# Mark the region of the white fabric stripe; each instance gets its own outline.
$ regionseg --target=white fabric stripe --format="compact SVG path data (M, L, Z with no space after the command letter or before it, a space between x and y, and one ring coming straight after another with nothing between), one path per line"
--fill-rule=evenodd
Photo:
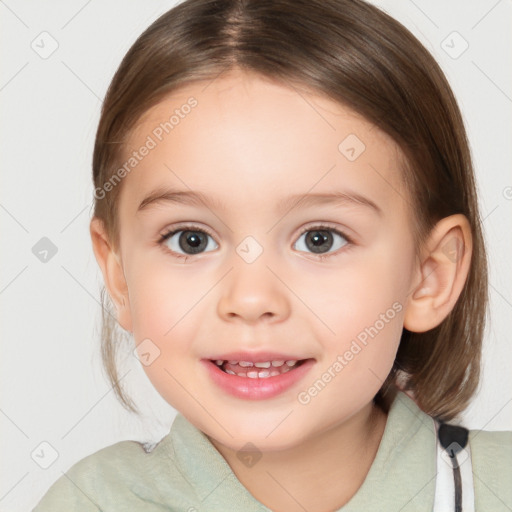
M463 503L463 512L475 512L474 503L475 500L474 495L474 488L470 447L469 440L463 452L467 453L467 459L463 461L459 453L457 457L460 465L463 493L462 499Z
M437 437L437 472L434 505L434 512L454 512L455 490L453 468L451 461L447 453L441 445ZM472 469L470 448L469 443L462 451L457 454L457 460L460 466L462 485L462 512L474 512L474 493ZM438 423L434 422L437 436L438 427Z
M437 437L438 423L435 422L436 431L437 463L437 474L435 490L434 508L434 512L454 512L454 493L455 495L454 485L453 470L451 464L449 465L442 455L444 450Z

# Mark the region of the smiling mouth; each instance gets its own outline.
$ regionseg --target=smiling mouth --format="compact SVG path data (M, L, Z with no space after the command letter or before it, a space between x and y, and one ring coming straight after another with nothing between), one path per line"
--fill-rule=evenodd
M264 379L278 376L293 370L301 366L308 359L300 360L276 360L260 362L241 361L229 360L213 360L212 362L221 370L230 375L252 379Z

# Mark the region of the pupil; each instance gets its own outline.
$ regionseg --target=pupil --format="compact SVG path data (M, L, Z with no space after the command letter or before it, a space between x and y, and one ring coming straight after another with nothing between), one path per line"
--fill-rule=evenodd
M181 249L185 252L189 254L195 254L201 252L207 245L207 239L205 234L200 232L188 231L184 231L179 238L179 244Z
M306 238L306 244L311 251L315 253L319 253L326 252L331 248L333 241L333 237L331 232L323 230L323 231L318 230L309 232Z

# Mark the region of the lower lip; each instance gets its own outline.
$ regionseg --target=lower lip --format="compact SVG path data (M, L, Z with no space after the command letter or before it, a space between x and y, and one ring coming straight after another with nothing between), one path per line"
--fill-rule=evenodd
M308 359L299 366L285 373L276 376L264 378L256 378L242 377L228 374L223 371L213 362L209 360L201 360L206 366L212 381L230 395L240 398L252 400L260 400L272 398L282 393L300 381L316 362L312 359Z

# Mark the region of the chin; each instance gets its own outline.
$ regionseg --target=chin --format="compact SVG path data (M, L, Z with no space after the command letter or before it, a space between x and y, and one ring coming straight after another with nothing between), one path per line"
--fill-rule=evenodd
M281 425L277 422L255 425L249 422L230 422L228 430L233 434L233 438L220 427L216 425L210 425L211 428L201 429L207 436L210 440L220 444L234 451L239 451L250 442L253 445L261 452L270 452L286 450L300 445L308 436L304 423L292 426L292 425L285 426L286 419Z

